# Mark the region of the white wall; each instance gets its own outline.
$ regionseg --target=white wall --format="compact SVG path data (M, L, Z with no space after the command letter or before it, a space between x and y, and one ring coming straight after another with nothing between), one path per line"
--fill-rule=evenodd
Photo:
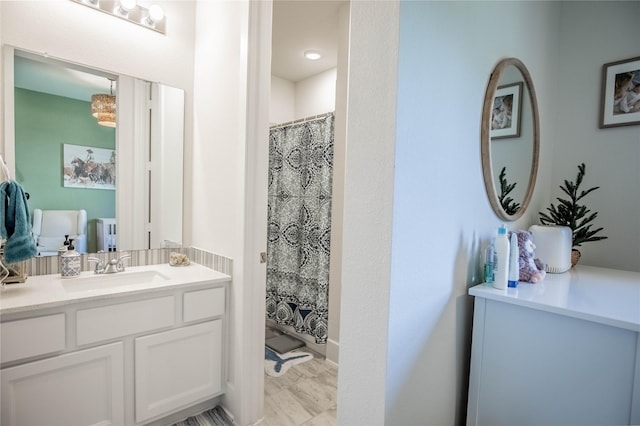
M556 130L551 139L553 146L553 168L551 178L553 197L567 198L558 187L566 179L575 181L578 163L586 163L586 173L582 190L598 185L600 188L583 199L585 205L598 215L592 228L605 227L599 235L609 236L606 240L587 243L579 248L582 253L581 263L598 266L640 271L640 125L599 129L601 70L603 64L639 56L640 33L637 20L640 15L640 2L563 2L561 31L558 45L562 61L557 73L558 93L553 97L557 103L558 115Z
M336 90L337 68L333 68L295 83L272 75L271 82L270 124L279 124L288 122L334 111L336 106Z
M271 77L270 124L279 124L288 122L334 111L336 106L336 90L337 68L333 68L295 83L273 75Z
M337 69L333 68L296 83L295 98L295 111L296 119L305 118L311 116L334 111L336 99L336 87Z
M289 122L295 120L295 98L296 84L290 81L271 74L271 89L270 112L270 124L273 125Z

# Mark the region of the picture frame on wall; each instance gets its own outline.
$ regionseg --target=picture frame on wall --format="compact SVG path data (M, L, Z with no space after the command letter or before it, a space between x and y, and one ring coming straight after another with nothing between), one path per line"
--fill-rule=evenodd
M601 101L601 110L599 128L605 128L640 124L640 57L635 57L614 62L604 64L602 68Z
M62 166L63 182L63 187L76 188L114 190L116 189L116 154L114 149L106 149L87 146L63 144L63 162Z
M496 139L514 138L520 136L523 82L516 83L499 86L495 92L491 117L490 139Z

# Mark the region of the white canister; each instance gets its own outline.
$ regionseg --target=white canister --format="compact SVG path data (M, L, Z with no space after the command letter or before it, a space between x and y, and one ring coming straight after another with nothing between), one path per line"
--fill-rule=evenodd
M533 242L535 246L535 254L542 262L546 264L546 272L553 273L562 273L568 271L571 267L572 236L572 232L571 228L567 226L547 225L533 225L528 229L532 234Z

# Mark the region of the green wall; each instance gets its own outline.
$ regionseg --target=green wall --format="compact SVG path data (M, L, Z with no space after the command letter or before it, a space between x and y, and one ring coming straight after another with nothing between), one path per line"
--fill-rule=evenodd
M88 146L115 150L115 129L98 125L95 119L90 113L90 102L83 101L17 88L15 93L16 173L16 179L30 195L29 206L32 213L34 208L59 210L64 209L72 210L83 209L87 210L88 224L87 247L89 252L96 252L96 218L115 218L115 191L111 190L76 188L64 188L63 183L62 167L63 161L63 144Z

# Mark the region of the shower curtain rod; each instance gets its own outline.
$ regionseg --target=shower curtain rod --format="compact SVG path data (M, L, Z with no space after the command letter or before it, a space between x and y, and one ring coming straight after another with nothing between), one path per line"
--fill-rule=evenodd
M277 124L270 126L270 130L273 129L284 127L295 124L299 124L323 118L330 115L334 113L335 112L328 112L326 113L310 116L296 120L288 122Z

